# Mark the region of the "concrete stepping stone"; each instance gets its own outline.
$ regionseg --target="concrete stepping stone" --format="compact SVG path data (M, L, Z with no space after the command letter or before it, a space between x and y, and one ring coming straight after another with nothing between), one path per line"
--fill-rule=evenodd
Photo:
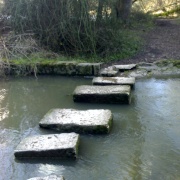
M103 103L120 104L130 104L131 100L131 87L128 85L120 86L122 85L108 86L97 86L83 85L76 87L76 88L73 93L73 98L74 102L80 102L99 103Z
M65 180L63 176L49 175L51 176L41 177L36 177L28 179L29 180Z
M129 86L133 87L135 83L135 78L119 77L97 77L93 78L92 84L95 85L131 85Z
M53 109L49 111L39 123L40 127L45 128L57 130L63 132L68 132L85 133L98 134L102 134L109 133L110 130L112 125L112 114L110 110L89 110L81 111L83 110L65 109Z
M20 158L35 158L33 157L39 158L43 157L60 158L70 158L74 159L77 158L77 153L79 142L79 135L75 133L64 133L62 134L40 135L32 136L33 137L28 137L21 141L19 145L17 147L14 152L15 157Z
M112 77L117 76L118 72L118 71L115 67L111 66L106 68L105 68L100 71L100 75L104 77Z
M130 64L126 65L114 65L115 68L120 71L130 70L136 67L138 65L134 64Z

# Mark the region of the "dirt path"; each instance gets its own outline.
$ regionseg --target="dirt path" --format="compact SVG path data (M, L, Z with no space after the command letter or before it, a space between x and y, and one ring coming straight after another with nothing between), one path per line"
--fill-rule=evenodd
M146 43L144 47L141 52L140 52L135 56L131 58L113 62L113 64L126 64L142 62L153 62L158 60L162 60L171 59L180 60L180 21L178 22L174 19L158 19L157 21L156 19L156 24L155 28L146 34L144 38Z

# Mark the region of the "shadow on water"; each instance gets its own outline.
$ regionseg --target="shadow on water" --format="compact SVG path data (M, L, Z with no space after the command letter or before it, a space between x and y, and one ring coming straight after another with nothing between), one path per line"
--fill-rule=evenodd
M74 103L72 99L72 93L77 85L91 84L91 79L60 77L54 77L42 76L37 80L31 77L11 79L7 81L0 81L0 160L0 180L6 180L13 179L22 180L38 176L44 176L52 174L63 175L66 179L73 180L85 179L89 180L132 179L178 179L180 176L180 168L179 159L180 145L179 141L180 113L179 109L180 105L180 79L149 79L137 80L135 88L132 93L132 101L131 105L116 105L100 104ZM56 159L24 159L18 160L14 158L14 149L24 137L40 134L59 133L39 128L38 124L42 117L52 108L71 108L84 110L89 109L110 109L113 113L113 127L109 135L81 135L80 140L79 156L77 160L73 161Z
M74 160L70 159L66 159L50 158L30 158L32 159L24 158L15 158L15 162L18 163L23 164L21 163L26 164L46 164L53 165L57 166L55 165L70 166L75 166L78 160L79 159Z

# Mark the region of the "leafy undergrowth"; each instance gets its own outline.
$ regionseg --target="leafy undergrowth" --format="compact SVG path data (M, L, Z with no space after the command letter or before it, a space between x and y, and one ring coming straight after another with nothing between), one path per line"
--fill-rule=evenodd
M96 46L95 53L86 53L83 49L79 51L74 54L69 54L61 52L57 52L52 50L47 46L43 46L37 38L34 33L30 33L18 34L14 33L14 31L10 31L8 35L4 36L1 36L1 43L2 49L0 53L0 57L5 62L12 62L16 64L25 64L48 63L52 63L62 61L93 62L105 62L105 63L123 59L131 57L135 55L142 47L144 43L142 36L144 33L153 28L153 17L149 15L138 12L133 12L130 19L125 24L121 22L117 22L113 23L113 27L109 26L112 24L109 24L107 29L102 27L102 33L98 36L99 40L96 40Z

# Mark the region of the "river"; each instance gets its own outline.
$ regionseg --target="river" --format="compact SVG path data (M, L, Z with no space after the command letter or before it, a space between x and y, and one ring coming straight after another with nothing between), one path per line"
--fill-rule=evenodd
M132 180L180 180L180 78L153 79L155 78L137 80L135 87L132 93L132 101L131 105L116 105L100 104L74 103L72 99L72 93L77 85L86 85L91 84L91 79L53 76L41 76L36 79L34 77L12 78L8 78L0 81L0 180L25 180L29 178L40 176L46 176L51 174L62 175L68 180ZM53 131L44 130L39 128L38 124L42 117L52 108L71 108L84 110L87 109L109 109L112 111L114 120L112 130L109 135L82 135L80 139L79 156L77 160L73 161L50 159L28 159L21 161L15 159L13 152L20 141L24 138L32 135L54 133Z

